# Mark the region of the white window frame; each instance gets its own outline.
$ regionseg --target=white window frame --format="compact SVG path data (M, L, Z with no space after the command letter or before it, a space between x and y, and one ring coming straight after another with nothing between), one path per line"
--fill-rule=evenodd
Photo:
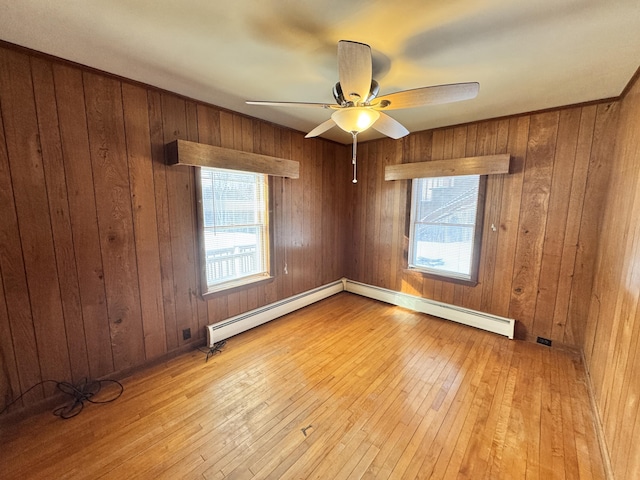
M268 174L208 167L195 168L198 206L198 218L201 282L201 292L203 297L221 292L228 293L232 290L241 288L271 279L271 239L269 189L270 183ZM206 226L204 202L211 200L203 199L202 170L251 175L259 179L259 188L263 191L257 195L261 198L261 212L262 221L247 223L235 227L258 228L262 232L258 235L262 240L263 245L258 247L263 255L257 255L262 261L259 270L251 273L242 274L243 266L246 262L250 262L250 256L242 251L242 245L230 244L225 250L230 250L219 255L212 254L207 252L205 237L214 232L232 228L229 224L223 227ZM234 275L229 275L217 282L210 282L213 275L211 267L214 262L217 266L214 270L227 272L231 270L238 273Z
M429 181L440 184L445 184L457 176L448 177L442 176L416 178L412 180L409 232L408 266L409 270L427 275L442 280L449 280L471 285L477 284L479 263L481 248L484 207L486 191L486 175L472 175L478 178L478 192L476 198L476 212L474 225L468 224L472 231L472 243L469 273L465 274L458 272L445 270L434 265L433 268L419 264L416 260L417 252L417 241L415 233L416 225L420 223L416 217L418 205L417 196L424 193L424 189L420 189L420 183Z

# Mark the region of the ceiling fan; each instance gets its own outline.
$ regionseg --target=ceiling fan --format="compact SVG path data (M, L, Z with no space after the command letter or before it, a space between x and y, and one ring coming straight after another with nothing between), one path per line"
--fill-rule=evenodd
M333 88L333 94L337 104L294 102L248 101L246 104L270 106L316 107L335 110L329 119L319 125L307 134L306 138L318 136L336 125L353 136L352 162L354 171L353 183L357 183L356 174L356 162L357 134L371 127L389 137L396 139L406 136L410 132L401 124L383 111L460 101L475 98L479 90L479 83L475 82L458 83L425 87L401 91L378 97L379 87L378 82L372 79L372 59L370 46L359 42L340 40L338 44L338 71L339 81Z

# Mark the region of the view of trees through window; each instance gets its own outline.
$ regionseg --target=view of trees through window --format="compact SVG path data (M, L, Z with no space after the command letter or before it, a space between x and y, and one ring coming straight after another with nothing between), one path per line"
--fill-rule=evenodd
M460 176L414 179L413 184L411 234L409 261L410 267L417 268L443 275L466 279L471 279L478 204L478 197L480 175Z
M246 172L208 168L201 168L202 207L206 264L206 279L209 287L240 278L267 273L268 230L267 213L267 182L266 175Z

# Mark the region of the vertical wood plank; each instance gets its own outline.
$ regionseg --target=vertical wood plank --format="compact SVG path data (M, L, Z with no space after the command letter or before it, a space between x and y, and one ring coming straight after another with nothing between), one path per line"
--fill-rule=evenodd
M385 245L383 237L385 215L384 208L385 197L384 184L385 139L381 139L379 143L376 152L375 171L374 176L375 216L372 218L373 222L373 237L376 250L375 256L370 257L372 261L371 282L376 285L380 283L380 276L386 272L381 272L381 258L384 254Z
M278 276L279 288L279 298L286 298L293 295L293 291L292 278L288 271L289 255L291 248L291 224L292 220L291 213L291 188L290 183L298 180L294 180L287 178L281 178L279 183L281 202L282 205L280 213L281 228L279 240L282 253L280 264L276 265L274 273ZM279 142L277 142L281 158L292 159L292 131L281 131Z
M195 304L197 292L197 287L195 282L196 256L193 239L196 234L196 227L193 223L193 213L195 206L195 194L193 190L192 167L174 165L166 168L167 199L169 217L170 243L173 272L173 284L176 313L176 333L178 345L194 341L192 339L184 340L182 334L183 330L189 328L194 333L198 327L198 322ZM163 135L165 144L176 139L187 139L187 121L186 102L172 95L162 94L162 113Z
M178 339L173 264L173 253L171 247L171 231L169 211L169 200L167 178L167 166L165 160L164 143L164 132L161 93L149 90L147 94L150 138L157 226L159 255L162 291L162 296L167 350L171 351L178 346Z
M491 308L492 294L495 288L494 283L497 270L498 245L499 237L499 226L501 214L501 201L505 175L489 175L487 179L487 194L485 200L485 207L483 223L482 257L484 255L484 274L482 280L482 292L480 310L492 313ZM508 121L502 120L493 122L491 146L489 152L491 154L506 153L508 134Z
M315 259L312 254L313 239L311 238L312 234L312 227L314 220L312 212L312 204L313 194L312 190L314 170L314 165L315 147L316 139L312 139L311 141L305 140L304 145L304 153L305 175L300 178L303 189L302 194L303 221L302 226L302 236L305 260L302 265L303 290L309 290L312 286L314 282L314 275L313 268L308 268L311 263L315 268Z
M145 358L137 264L135 254L131 198L126 151L121 87L120 82L95 74L85 73L84 77L90 152L93 171L100 242L104 273L114 364L117 371L142 363Z
M580 121L581 109L577 108L564 110L560 112L557 141L554 157L552 179L543 245L540 269L540 277L545 280L539 284L532 327L538 335L547 338L552 338L553 320L553 313L556 303L562 251L564 243L570 194Z
M601 237L600 233L603 232L603 222L607 217L602 214L606 209L606 191L618 188L609 184L613 164L611 152L615 150L618 115L618 104L600 104L597 108L592 147L590 155L586 189L583 204L575 268L569 310L570 317L580 323L585 318L590 318L594 312L590 306L593 302L600 303L600 285L608 280L606 276L594 274L600 260L599 251L604 251L606 242L611 236ZM594 345L597 323L589 321L578 339L583 345L585 356L590 359ZM617 241L619 236L613 236L612 240ZM602 272L611 271L607 266ZM620 195L622 191L618 189L616 194Z
M332 158L330 162L331 152L328 145L324 143L321 145L322 151L319 156L320 163L317 167L317 174L322 176L320 195L318 200L323 206L323 210L322 214L318 220L324 241L320 243L319 248L320 267L322 271L322 275L320 279L321 286L331 281L339 248L335 246L336 204L336 196L329 193L333 191L332 185L335 183L332 173L335 172L335 165Z
M530 119L529 115L511 119L509 125L508 152L511 156L511 172L503 179L503 192L501 200L500 217L498 228L498 236L496 262L496 270L494 274L494 286L492 294L492 312L499 315L507 316L511 294L516 245L518 237L518 228L526 155Z
M531 120L521 208L518 244L516 250L516 261L514 269L513 287L509 315L518 321L516 326L518 338L525 338L532 330L539 278L538 266L541 260L542 249L549 198L553 161L559 116L558 112L551 112L531 116Z
M122 87L125 132L130 184L135 247L137 266L145 355L147 359L155 358L167 352L158 234L151 148L147 93L145 89L124 83Z
M579 235L587 177L597 106L582 107L570 196L568 203L567 224L560 265L557 299L554 311L552 338L562 338L563 342L570 344L577 344L576 329L583 330L587 320L575 321L569 315L569 310Z
M375 284L388 289L391 285L391 261L392 247L393 217L397 214L393 209L393 182L387 182L383 180L384 176L384 168L388 165L393 163L393 141L389 139L385 139L381 144L381 159L377 176L381 198L380 201L380 216L378 240L380 249L379 254L376 259L377 269Z
M366 228L367 224L366 219L368 202L365 200L368 189L368 181L369 161L365 162L361 161L358 170L359 179L357 185L352 184L348 187L349 196L353 200L349 203L353 206L358 205L357 214L354 210L350 214L352 217L350 255L353 267L350 273L356 280L363 281L365 273L364 271L366 255ZM360 148L361 158L369 158L368 151L368 144L364 143ZM351 167L351 153L349 150L345 156L345 161L348 161Z
M93 168L91 162L82 72L69 66L54 65L53 70L65 175L67 185L69 209L84 325L91 377L101 377L113 372L114 366L107 306L102 253L100 247L100 235L98 229L95 192L93 185Z
M60 291L71 372L71 378L75 381L90 377L86 339L82 313L76 261L74 253L68 195L56 102L52 67L50 63L41 59L32 58L31 62L42 156L54 244L57 275L60 279Z
M322 214L324 210L324 206L322 202L322 171L321 167L322 163L323 145L314 138L315 153L313 157L312 192L310 207L310 215L312 223L310 240L311 252L313 259L313 286L322 285L322 276L326 263L322 256L322 251L321 246L323 238L322 233Z
M290 260L288 268L289 274L292 282L294 295L303 291L304 262L305 260L303 250L304 245L303 228L303 197L304 185L302 180L307 174L307 164L304 160L304 150L305 140L303 135L295 133L292 138L292 159L300 162L300 178L295 181L290 181L288 184L290 188L289 193L292 206L292 233L291 248L289 252L288 251Z
M18 221L11 178L2 110L0 108L0 202L3 206L0 210L0 270L3 286L3 303L7 313L6 323L3 315L2 333L4 333L0 342L2 346L3 362L7 367L6 380L8 384L3 386L3 398L8 402L41 380L33 322L29 301L25 270L21 249L18 227ZM24 396L24 400L17 403L15 407L20 407L24 402L29 403L43 396L43 388L36 388ZM0 99L6 87L0 83ZM4 81L0 72L0 82Z
M375 262L368 260L375 257L376 253L375 246L377 241L376 230L376 224L378 217L379 208L377 206L377 190L376 188L378 180L377 174L378 164L378 150L380 147L380 142L374 142L376 143L367 145L367 157L366 181L365 202L372 207L367 209L367 215L364 222L365 240L364 244L363 279L364 283L374 284L374 278ZM360 164L364 163L361 158Z
M0 65L0 96L7 155L12 182L21 248L13 253L23 257L27 289L31 311L31 325L16 325L17 329L33 329L37 348L37 356L44 379L70 379L71 375L59 283L45 180L43 169L42 150L38 129L36 107L33 92L30 64L28 57L12 52L7 52ZM31 381L36 372L26 371ZM44 389L50 393L54 391L51 386Z
M391 273L391 277L389 281L389 288L396 290L401 290L402 280L402 269L405 263L404 240L405 219L407 214L406 210L406 182L392 182L392 214L390 220L392 222L390 254L391 254L389 269ZM397 164L402 163L403 144L398 142L392 142L393 149L391 153L390 164Z

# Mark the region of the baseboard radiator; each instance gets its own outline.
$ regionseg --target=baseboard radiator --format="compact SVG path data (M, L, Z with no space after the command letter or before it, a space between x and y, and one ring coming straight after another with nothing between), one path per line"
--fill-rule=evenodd
M510 339L514 339L515 320L481 312L379 287L357 282L345 278L336 281L230 318L207 326L207 342L210 349L215 343L290 313L341 292L345 291L363 296L412 310L506 336Z
M345 279L345 287L346 291L394 305L477 328L487 331L506 336L510 339L514 339L515 320L481 312L440 302L408 294Z
M344 291L344 280L338 280L333 282L273 303L207 326L207 340L209 348L213 347L215 343L290 313L341 292Z

